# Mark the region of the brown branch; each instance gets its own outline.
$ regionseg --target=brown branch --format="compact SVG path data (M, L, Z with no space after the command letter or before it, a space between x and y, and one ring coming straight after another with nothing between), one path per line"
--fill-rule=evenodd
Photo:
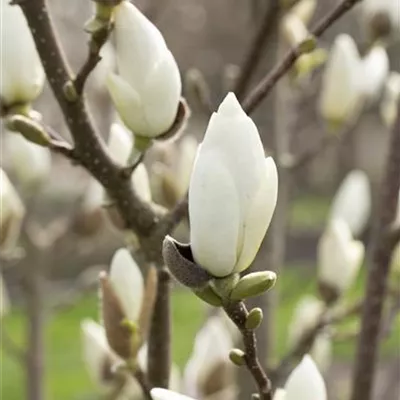
M351 400L371 400L378 353L384 300L387 292L387 282L390 270L391 255L394 249L394 244L387 233L396 215L400 185L400 112L393 128L389 146L389 150L384 177L382 184L380 196L380 207L375 228L373 233L372 250L372 257L368 273L366 292L366 300L363 308L361 328L356 357L352 395ZM400 111L400 102L398 107Z
M240 302L241 303L231 303L224 306L224 309L229 318L233 321L241 333L244 346L245 358L246 365L257 385L260 400L272 400L272 390L271 383L262 366L258 358L256 339L254 330L247 329L245 325L248 314L248 312L244 303Z
M139 366L136 366L133 372L132 373L132 377L137 381L140 386L142 390L143 395L146 400L152 400L152 397L150 392L151 388L148 381L146 376L142 370Z
M248 113L252 113L262 101L270 92L276 84L289 70L300 56L301 54L300 45L288 51L286 55L273 69L270 73L266 75L244 100L242 104L243 109ZM342 0L333 10L317 23L317 24L310 32L313 36L318 37L322 35L327 29L356 4L361 0Z
M148 342L148 377L151 387L169 388L171 358L171 322L170 299L170 273L165 267L158 269L158 280L157 295L154 307Z
M32 33L35 43L52 90L60 106L75 143L74 152L80 165L86 168L106 189L115 202L129 229L139 233L147 234L154 228L157 219L154 211L151 206L141 201L131 186L130 181L121 176L121 168L113 162L107 151L106 147L94 125L83 98L79 98L75 101L69 101L65 95L64 90L66 84L72 81L70 70L62 52L55 34L45 0L16 0L26 18Z
M253 76L262 58L264 48L266 44L275 30L275 26L279 19L280 2L276 0L272 0L266 10L261 24L253 38L248 53L245 58L240 70L240 74L235 85L234 91L239 100L242 99Z

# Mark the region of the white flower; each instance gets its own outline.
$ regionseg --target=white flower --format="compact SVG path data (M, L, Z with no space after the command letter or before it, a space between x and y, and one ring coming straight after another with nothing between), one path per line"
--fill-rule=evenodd
M5 251L11 250L15 247L19 237L23 220L25 215L25 207L16 191L5 172L0 167L0 205L1 203L0 212L0 250Z
M294 346L308 330L309 330L315 325L322 313L324 309L324 303L320 300L312 296L305 296L297 304L293 314L289 328L288 341L290 346Z
M313 345L310 351L310 354L320 371L326 372L330 366L332 361L332 351L333 353L332 339L331 335L327 332L323 332L318 334L314 341Z
M220 277L245 270L252 263L260 246L270 222L276 205L278 186L278 178L276 166L271 157L265 158L264 151L257 128L252 120L245 114L233 93L229 93L221 104L217 112L212 115L194 166L189 189L189 209L191 245L195 261L215 276Z
M359 236L364 230L369 220L371 209L371 191L368 176L362 170L353 170L345 177L336 193L332 202L329 220L340 219L347 223L353 236Z
M398 111L398 103L400 100L400 72L391 72L387 78L385 85L383 96L381 103L380 110L381 117L383 121L388 128L391 128L394 124L396 120Z
M109 347L107 341L104 328L99 324L94 321L89 319L86 319L81 322L81 326L83 345L83 358L88 372L93 382L103 389L109 387L112 381L107 379L107 373L110 373L109 369L112 367L112 363L117 361L119 359L113 353Z
M16 177L21 184L28 188L39 186L47 181L51 172L51 154L49 149L33 143L27 140L20 134L12 132L8 132L5 141L5 147L9 155L9 169Z
M121 248L114 253L111 263L109 278L115 292L120 301L120 303L127 318L131 321L136 322L139 316L142 305L144 290L144 283L143 276L138 266L127 249Z
M114 28L116 48L117 65L119 74L110 73L107 83L112 99L125 125L137 135L149 137L156 137L168 131L173 124L176 117L181 95L181 80L178 67L172 54L169 50L160 31L132 4L128 0L124 0L115 10L115 24Z
M220 316L211 316L197 334L195 339L193 351L184 371L184 391L191 396L200 397L205 396L202 392L202 388L208 379L212 379L212 374L217 367L225 366L229 368L232 366L229 360L229 353L233 345L233 340L229 330L224 321Z
M323 78L322 89L319 106L321 114L328 122L334 126L340 126L354 121L358 116L361 110L364 99L363 77L359 53L355 43L349 35L341 34L336 39L331 50L330 56L325 69Z
M43 87L45 76L33 39L25 18L19 6L15 5L10 5L10 0L1 0L1 14L0 35L1 61L0 68L1 72L0 85L0 96L1 100L5 105L10 106L17 103L28 103L36 99Z
M319 371L311 357L309 355L305 355L300 363L293 371L290 375L285 385L284 390L286 391L285 400L327 400L327 393L324 381Z
M376 100L381 94L387 77L389 73L389 59L385 48L381 46L374 46L362 60L362 64L365 76L364 81L364 90L366 98L369 102Z
M0 318L7 314L10 308L10 301L7 288L2 275L0 273Z
M154 400L196 400L192 398L175 392L174 392L170 390L159 388L153 388L151 391L151 395Z
M335 290L340 294L351 286L356 277L363 260L364 254L364 245L359 241L353 240L350 230L346 223L341 220L332 220L325 231L320 240L318 246L318 277L320 282Z
M278 388L275 392L274 395L273 400L285 400L286 398L286 391L283 389L282 388Z

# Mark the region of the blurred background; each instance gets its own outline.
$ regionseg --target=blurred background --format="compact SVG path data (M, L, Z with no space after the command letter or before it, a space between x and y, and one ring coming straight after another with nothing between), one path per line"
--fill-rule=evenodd
M25 399L25 377L15 347L27 343L27 314L34 298L25 281L37 263L44 266L46 278L39 285L44 306L44 375L47 400L78 400L99 398L83 363L80 323L85 318L98 319L97 276L99 271L108 269L111 258L116 249L123 245L125 234L112 226L99 208L91 207L88 197L91 181L87 173L59 155L51 154L51 169L44 179L21 179L30 165L15 167L16 159L7 144L8 131L1 129L1 166L8 172L25 204L28 216L21 245L25 254L3 262L2 274L11 304L9 312L2 318L1 377L1 398L7 400ZM285 268L279 276L276 287L280 297L274 329L276 340L276 358L284 354L288 346L288 329L295 306L303 295L316 292L316 248L330 211L331 199L345 176L353 169L362 169L370 179L373 211L388 146L389 132L382 121L377 103L364 112L349 138L326 149L310 163L296 171L291 178L288 206L285 211L286 245L283 261ZM220 0L215 2L203 0L141 0L134 3L159 27L178 63L185 82L185 96L192 110L192 115L185 133L201 142L209 117L208 107L215 109L228 90L232 89L269 1L255 0ZM322 68L318 68L304 81L288 83L277 98L275 94L266 99L253 115L267 152L274 148L274 130L289 129L291 139L287 150L299 155L327 134L317 108ZM182 371L193 349L193 339L211 311L207 306L183 288L176 286L173 292L173 360ZM91 2L78 0L48 0L49 6L67 56L74 70L79 69L87 54L87 37L82 27L91 14ZM155 201L167 206L174 205L180 192L164 175L164 170L173 171L183 147L183 140L177 143L164 143L149 151L145 160ZM333 350L333 359L325 373L334 400L347 395L355 347L352 333L358 329L355 317L339 327ZM400 323L398 315L390 335L383 343L377 383L377 400L398 400L400 365ZM89 79L88 100L97 125L103 136L107 138L111 124L116 118L103 82L112 59L104 53L104 59ZM319 42L327 50L338 33L350 33L363 50L366 41L359 15L356 8L331 27ZM61 113L48 86L35 105L46 123L69 139ZM272 35L263 52L262 59L250 82L250 88L275 64L280 38ZM396 43L388 47L391 70L400 70L400 45ZM363 292L366 273L363 269L348 296L355 299ZM258 256L254 268L267 268L269 246L265 244ZM313 21L317 20L336 2L320 0ZM204 80L208 84L207 101L199 101L198 82ZM183 221L176 234L183 240L187 239L187 223ZM366 226L360 238L368 244L370 226Z

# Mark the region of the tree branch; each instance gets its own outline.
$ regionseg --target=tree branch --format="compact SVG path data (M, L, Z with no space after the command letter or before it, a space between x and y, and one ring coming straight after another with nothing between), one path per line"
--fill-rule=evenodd
M273 69L270 73L266 75L244 100L242 104L243 109L248 113L252 113L261 102L270 92L276 84L289 70L300 56L301 55L300 46L297 46L289 51L286 55ZM357 3L361 0L342 0L333 10L317 23L317 25L309 32L316 37L320 36L334 23Z
M394 242L387 233L396 215L400 185L400 112L394 125L389 146L389 151L380 197L380 207L377 222L373 234L372 257L368 274L366 293L366 300L364 304L362 316L361 333L359 338L357 351L352 394L351 400L370 400L372 396L375 370L377 361L384 301L387 290L387 279L389 274L391 255L394 249ZM398 107L400 111L400 102Z
M247 329L245 325L248 314L248 312L244 303L240 302L241 303L231 303L224 306L224 310L229 317L235 324L241 333L244 346L245 358L246 366L253 377L257 385L260 400L272 400L272 392L271 383L266 374L258 358L256 339L254 330Z

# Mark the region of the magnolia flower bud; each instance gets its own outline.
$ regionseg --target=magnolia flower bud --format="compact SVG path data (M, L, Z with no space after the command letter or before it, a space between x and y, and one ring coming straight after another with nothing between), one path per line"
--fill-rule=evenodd
M290 375L285 385L284 390L286 391L285 400L327 400L327 393L324 381L319 371L311 357L309 355L305 355L300 363L293 371Z
M194 260L216 277L223 277L233 273L242 271L249 267L257 253L270 222L276 205L278 186L277 169L271 156L265 159L263 147L255 124L243 111L234 94L230 92L221 104L218 110L211 118L194 166L189 189L189 210L191 243Z
M319 108L322 116L326 119L328 123L335 127L341 126L352 122L359 116L363 103L364 96L363 81L363 76L359 54L356 45L351 37L342 33L336 38L324 72Z
M30 31L26 20L19 6L10 4L9 0L1 0L1 10L2 22L0 26L0 36L2 53L1 60L1 66L0 95L1 101L5 107L10 107L16 104L22 104L29 103L36 99L42 90L45 78L45 74L43 69Z
M306 25L308 25L312 18L315 12L317 5L317 0L300 0L290 9L290 13L294 14L295 15Z
M327 302L333 301L352 285L356 277L363 260L364 254L364 246L362 242L353 240L350 230L346 223L341 220L332 220L321 238L318 245L318 277L322 295Z
M365 172L358 170L353 170L345 177L335 195L332 202L329 220L334 220L339 219L344 221L349 226L352 236L360 236L365 229L369 219L371 211L371 191L368 177Z
M18 194L4 171L0 168L0 202L1 206L0 213L0 251L6 251L11 250L15 247L19 237L23 220L25 215L25 208Z
M311 329L317 322L323 312L324 308L323 302L312 296L304 296L298 303L293 313L289 327L288 338L289 345L292 347L300 340L305 333Z
M110 94L119 114L127 127L136 135L152 138L165 134L174 124L180 103L181 91L181 80L178 67L172 54L169 50L160 31L132 4L128 0L124 0L114 10L114 28L117 63L119 74L110 73L107 83Z
M286 398L286 391L284 389L278 388L275 392L273 398L273 400L285 400Z
M365 25L366 31L372 41L383 38L387 38L395 34L397 37L400 33L400 16L398 0L363 0L361 4L362 18L363 24Z
M5 140L5 147L10 157L9 160L9 166L10 172L14 174L18 181L25 187L29 189L39 186L47 181L51 171L51 154L49 149L30 142L18 133L7 133Z
M193 398L179 394L170 390L159 388L154 388L150 391L153 400L195 400Z
M3 278L1 274L0 275L0 318L7 314L10 308L10 301L7 288Z
M398 103L400 100L400 73L396 72L391 72L387 78L385 85L383 96L380 108L381 117L386 126L390 129L395 123L397 117L398 109Z
M306 26L302 20L293 13L288 13L283 19L281 25L281 29L284 36L289 45L294 47L296 46L300 46L300 52L308 53L316 48L316 44L315 39L309 32Z
M366 100L372 102L380 96L384 86L387 77L389 73L389 59L385 48L381 46L374 46L362 60L362 66L364 70L365 77L364 80L364 89Z

